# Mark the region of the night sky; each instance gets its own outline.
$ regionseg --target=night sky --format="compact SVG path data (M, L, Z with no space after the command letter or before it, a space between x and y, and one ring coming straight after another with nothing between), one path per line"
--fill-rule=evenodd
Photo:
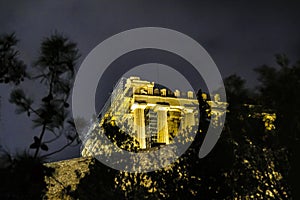
M275 65L274 60L274 53L285 53L293 62L300 58L300 4L296 1L240 1L236 2L230 1L148 1L144 0L132 1L116 0L96 1L49 1L45 2L33 1L10 1L0 1L0 34L15 32L20 42L18 46L23 60L29 67L37 57L40 43L43 39L56 31L62 33L78 44L81 55L78 66L91 50L102 41L113 35L126 30L139 27L164 27L179 31L198 41L209 53L219 68L221 74L224 78L235 73L246 79L248 87L253 87L257 84L256 75L252 69L263 64ZM19 115L14 114L15 106L8 102L9 91L12 85L0 85L2 100L1 104L0 139L0 144L12 152L19 151L27 148L32 141L32 136L38 134L39 130L32 130L32 124L25 114ZM119 65L133 67L139 64L162 61L166 64L178 63L172 56L153 52L136 52L136 54L129 55L125 58L119 59L115 64L115 68ZM97 94L99 103L97 109L99 110L115 82L123 74L116 74L112 71L107 73L104 80L98 84L101 91ZM71 148L52 158L54 160L75 157L79 156L79 148ZM41 94L37 88L30 83L24 83L27 93L38 98Z

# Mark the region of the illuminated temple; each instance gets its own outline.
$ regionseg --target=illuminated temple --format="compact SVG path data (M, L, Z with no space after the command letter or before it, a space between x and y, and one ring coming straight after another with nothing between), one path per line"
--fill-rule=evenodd
M124 132L132 136L138 141L139 149L147 149L162 144L167 144L171 143L173 138L182 130L187 130L198 124L198 110L199 104L193 91L189 91L183 92L178 90L172 91L153 82L142 80L138 77L132 77L128 78L121 78L114 88L113 92L100 113L98 117L97 126L102 126L103 122L108 120ZM93 146L90 135L88 134L84 142L86 148ZM87 149L83 149L82 153L83 155L87 154ZM89 152L93 152L95 150L89 150Z

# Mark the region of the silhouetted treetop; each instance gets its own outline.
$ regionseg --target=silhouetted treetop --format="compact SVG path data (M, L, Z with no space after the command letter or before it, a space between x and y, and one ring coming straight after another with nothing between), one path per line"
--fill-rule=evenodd
M16 48L16 46L18 42L14 33L10 34L6 34L0 35L0 83L13 83L17 85L27 76L26 71L26 66L23 62L19 57L19 52Z

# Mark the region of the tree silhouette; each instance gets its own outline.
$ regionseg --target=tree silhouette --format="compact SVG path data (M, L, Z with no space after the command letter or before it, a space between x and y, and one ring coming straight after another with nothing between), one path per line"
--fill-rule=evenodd
M20 84L21 81L24 81L24 79L27 75L26 70L26 66L20 58L19 60L19 52L16 47L18 41L14 33L10 33L12 34L4 34L0 35L0 83L5 84L7 84L12 83L16 85ZM1 95L0 97L0 110L1 108ZM1 113L0 115L0 122L1 120Z
M287 182L287 175L289 168L288 152L286 148L275 142L279 139L277 130L273 125L275 118L275 111L269 107L261 105L260 95L256 94L245 87L245 81L236 75L232 75L224 80L229 106L224 130L222 136L226 136L229 143L233 149L232 153L233 159L231 168L224 171L224 175L226 175L226 183L231 186L232 194L232 198L278 199L286 199L291 197L290 188Z
M18 41L14 33L10 34L6 34L0 35L0 83L10 83L10 82L18 85L21 81L24 81L24 79L27 75L26 70L26 66L20 58L19 60L19 52L16 48Z
M43 160L39 158L35 158L31 155L26 152L21 152L23 153L16 155L13 159L8 152L0 152L0 162L2 161L4 165L0 166L0 174L1 178L0 187L0 199L42 199L45 191L46 185L44 181L44 176L51 176L54 171L54 169L43 164Z
M1 40L0 46L1 54L1 75L0 80L5 83L12 83L19 85L26 77L28 81L44 86L39 91L45 95L39 100L30 98L20 87L11 91L10 102L17 106L16 113L27 113L27 115L32 121L35 128L40 128L40 134L33 137L33 142L29 147L35 151L32 155L29 151L13 156L7 152L2 152L0 156L0 170L1 176L0 199L42 199L46 188L45 176L50 177L55 170L44 165L45 159L50 156L61 151L71 145L76 145L79 141L73 120L69 116L69 107L68 100L74 76L74 67L79 56L76 44L72 42L65 36L56 33L45 39L41 45L40 54L33 67L30 74L25 70L25 66L22 61L18 60L18 51L14 49L17 42L13 34L4 36ZM64 134L67 140L66 144L56 150L52 150L52 152L40 155L41 150L45 152L49 150L48 144L54 142L63 136Z
M29 77L33 80L37 80L45 86L46 94L40 101L34 100L27 96L23 90L19 88L12 91L10 99L10 102L15 104L17 107L17 113L21 113L26 112L28 117L33 121L35 128L40 128L41 130L39 135L34 137L30 148L35 150L34 157L36 158L39 154L40 150L48 151L48 143L54 142L64 134L66 134L68 141L66 144L54 152L56 153L79 140L75 131L66 131L65 124L68 118L68 111L69 107L68 100L74 75L74 69L76 62L79 57L78 50L75 43L71 42L68 38L62 35L55 33L42 42L40 51L40 55L34 65L35 73ZM51 134L52 138L48 140L44 140L46 134ZM74 123L69 120L70 129L74 130ZM52 155L53 153L43 155L45 157Z
M299 147L300 117L299 113L300 107L300 93L299 95L300 87L300 61L299 61L292 65L286 55L282 54L278 54L276 57L277 67L272 67L264 65L255 70L259 76L260 85L258 88L260 95L260 102L263 107L267 107L273 109L276 113L277 117L275 123L276 131L278 135L278 139L276 142L288 148L290 164L291 169L289 173L288 179L293 191L293 196L300 197L300 192L297 188L298 184L298 173L297 171L300 167L298 159L299 155Z

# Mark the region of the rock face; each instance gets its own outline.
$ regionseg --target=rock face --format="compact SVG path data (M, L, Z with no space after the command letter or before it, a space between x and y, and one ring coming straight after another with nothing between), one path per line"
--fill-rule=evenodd
M117 171L113 170L91 157L82 157L56 162L44 164L47 166L55 170L49 177L45 176L45 181L47 185L46 190L44 194L43 199L78 199L82 200L101 199L124 199L122 195L116 191L115 186L115 178Z
M45 176L45 181L47 185L47 190L45 195L46 199L74 199L74 196L76 196L75 192L77 189L78 185L83 178L90 173L90 167L94 164L94 160L89 157L76 158L68 160L61 161L44 164L48 167L54 168L55 170L54 174L50 177Z

